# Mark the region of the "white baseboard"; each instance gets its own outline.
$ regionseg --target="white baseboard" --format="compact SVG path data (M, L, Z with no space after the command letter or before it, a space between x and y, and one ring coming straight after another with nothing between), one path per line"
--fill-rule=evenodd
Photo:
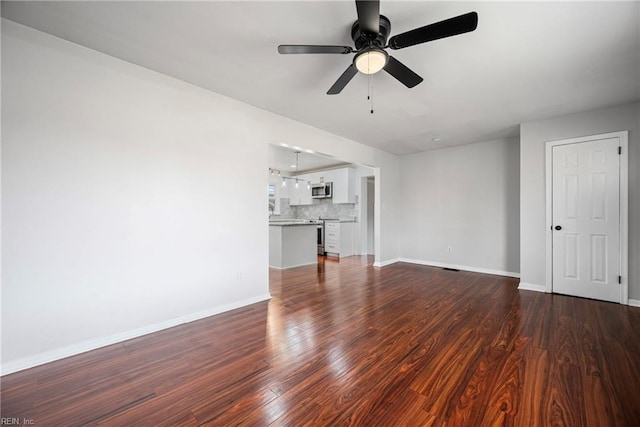
M542 293L546 292L546 287L543 285L534 284L530 283L522 282L522 280L519 284L518 289L521 290L526 290L538 292L542 292Z
M487 274L504 276L517 278L521 277L519 273L510 272L498 270L489 269L467 266L452 264L430 261L419 260L406 258L399 258L399 262L405 262L415 264L425 265L429 266L445 268L450 268L460 270L480 273Z
M398 258L380 262L374 262L373 266L376 267L384 267L398 262L401 260Z
M632 299L628 299L628 304L629 306L640 307L640 300Z
M281 267L270 265L269 264L269 268L272 268L280 270L284 270L292 268L301 267L303 266L314 265L318 263L319 262L315 261L314 262L299 264L285 267Z
M268 294L264 294L236 302L215 307L202 311L146 326L105 337L85 341L73 345L27 357L3 363L0 369L1 375L5 375L89 351L145 335L182 324L187 323L259 302L268 300L272 297Z

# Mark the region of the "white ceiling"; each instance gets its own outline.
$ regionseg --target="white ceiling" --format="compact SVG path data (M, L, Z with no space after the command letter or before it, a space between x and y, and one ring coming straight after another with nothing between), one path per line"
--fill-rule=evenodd
M2 16L102 52L383 150L403 154L517 135L522 122L640 100L640 2L434 2L381 0L381 12L391 20L391 35L475 10L479 13L479 26L475 32L395 51L391 54L424 78L423 83L409 90L384 72L373 76L374 114L369 113L367 76L357 75L340 95L326 96L326 91L349 65L352 55L278 55L278 44L331 44L352 46L349 29L356 18L354 1L174 2L2 2Z
M269 145L269 167L278 171L283 172L287 175L295 174L295 172L304 172L334 167L348 164L340 160L321 153L317 153L301 147L293 147L282 144L280 145ZM299 153L296 158L296 152Z

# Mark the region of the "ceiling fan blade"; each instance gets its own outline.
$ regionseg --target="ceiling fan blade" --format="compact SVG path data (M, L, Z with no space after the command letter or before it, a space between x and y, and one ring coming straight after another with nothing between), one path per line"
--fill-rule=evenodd
M328 91L327 94L332 95L339 94L343 89L358 72L354 64L350 64L350 66L343 73Z
M356 0L356 4L359 26L361 31L372 33L377 35L380 30L380 25L379 0Z
M281 54L348 54L353 52L352 48L348 46L315 45L278 45L278 52Z
M418 75L392 56L389 56L388 61L384 68L385 71L387 72L407 87L412 88L422 82L423 78Z
M477 28L478 20L478 16L476 12L472 12L415 29L392 37L389 41L389 47L392 49L400 49L419 44L468 32L473 31Z

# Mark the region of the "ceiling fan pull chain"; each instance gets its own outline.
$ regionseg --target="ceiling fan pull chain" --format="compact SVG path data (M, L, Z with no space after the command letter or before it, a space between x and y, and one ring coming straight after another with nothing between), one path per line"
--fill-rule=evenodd
M374 113L373 104L373 74L370 74L369 77L369 90L370 96L369 94L370 104L370 113L372 114Z

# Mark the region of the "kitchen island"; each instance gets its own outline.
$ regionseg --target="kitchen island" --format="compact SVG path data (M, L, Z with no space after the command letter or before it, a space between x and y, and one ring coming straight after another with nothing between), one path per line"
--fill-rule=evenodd
M278 221L270 221L269 226L269 266L272 267L282 269L312 264L317 264L317 243L318 221L306 220L280 220Z

